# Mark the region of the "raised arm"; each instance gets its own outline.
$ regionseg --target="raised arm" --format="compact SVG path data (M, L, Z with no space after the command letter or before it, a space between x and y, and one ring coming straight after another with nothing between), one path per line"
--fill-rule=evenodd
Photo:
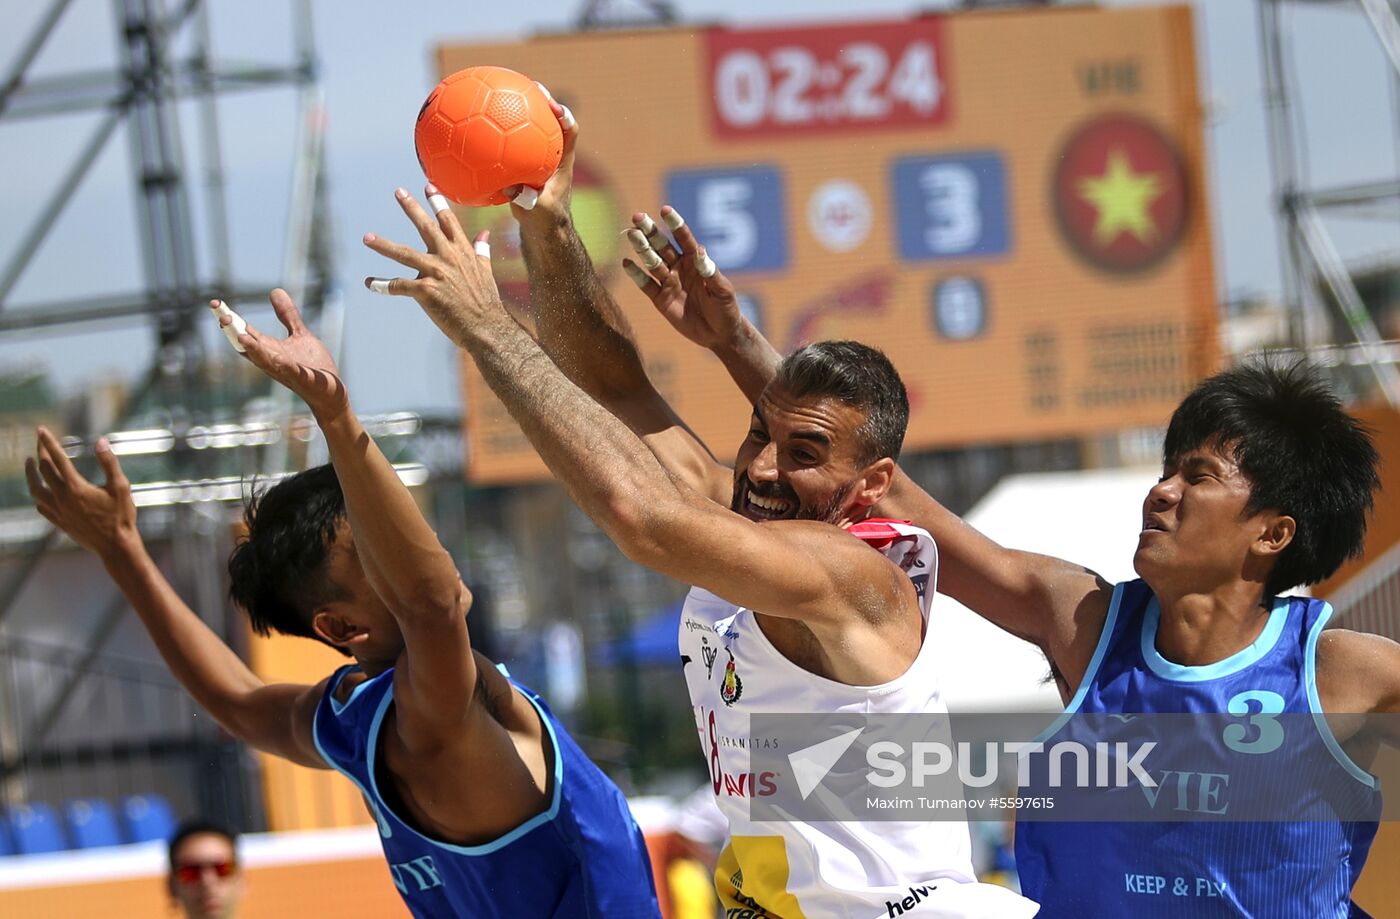
M404 632L405 650L395 669L396 724L409 749L437 745L445 734L458 731L470 709L477 682L477 664L470 646L465 617L472 600L451 558L417 508L412 496L352 410L337 368L323 344L306 328L294 303L280 288L270 298L277 316L289 334L285 340L267 336L250 327L237 337L246 358L269 376L305 400L321 427L344 495L356 550L371 585ZM234 320L225 316L220 322L226 326Z
M632 431L573 384L503 309L491 274L485 233L471 246L450 210L443 210L434 221L410 198L399 199L428 247L427 254L368 234L364 241L376 251L418 272L418 279L369 279L370 288L415 298L449 339L470 351L487 382L508 408L556 477L579 505L630 558L682 581L705 588L737 604L814 623L834 624L879 618L900 602L913 602L913 585L894 565L839 528L806 520L755 524L676 483Z
M312 719L325 685L265 684L178 596L148 553L138 530L130 485L105 438L98 441L95 453L105 474L106 484L99 488L79 474L50 431L40 427L36 455L24 462L28 488L39 514L97 556L141 620L170 671L190 694L227 732L258 749L309 767L329 768L316 751L311 732Z
M630 323L599 278L573 223L571 211L572 175L579 128L571 113L554 102L564 133L564 149L559 168L543 188L533 209L512 208L520 229L522 250L528 274L537 333L542 349L576 385L623 420L648 445L669 472L690 487L722 502L728 501L729 472L683 422L655 388L647 374Z
M664 223L671 229L681 250L678 254L661 235L638 233L651 222L646 214L633 215L634 229L628 232L641 265L629 259L624 262L625 271L663 317L683 336L715 354L748 400L754 404L776 374L782 357L741 312L735 288L698 242L681 214L666 204L659 211Z

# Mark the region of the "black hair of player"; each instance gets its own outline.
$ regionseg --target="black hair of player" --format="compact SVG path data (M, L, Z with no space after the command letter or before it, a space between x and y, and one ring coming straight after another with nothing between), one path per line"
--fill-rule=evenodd
M333 466L326 464L289 476L260 494L256 489L245 505L244 519L246 534L235 547L229 559L230 598L247 613L254 631L264 636L273 632L323 640L312 627L313 614L327 603L347 599L349 595L331 580L327 567L327 554L335 541L337 528L346 515L344 497Z
M1264 589L1269 597L1297 586L1316 583L1332 575L1346 559L1359 556L1379 483L1379 458L1368 429L1347 412L1315 368L1302 361L1289 364L1260 361L1234 367L1204 380L1187 396L1172 415L1162 453L1167 466L1187 452L1211 445L1228 451L1251 485L1245 516L1271 508L1296 520L1296 535L1278 556Z

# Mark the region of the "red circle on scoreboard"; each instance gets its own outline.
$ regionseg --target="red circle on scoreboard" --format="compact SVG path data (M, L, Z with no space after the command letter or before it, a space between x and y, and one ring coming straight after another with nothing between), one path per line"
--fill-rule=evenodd
M1155 266L1176 248L1186 228L1188 193L1186 171L1176 148L1158 128L1137 115L1118 113L1096 117L1076 130L1062 147L1054 175L1052 194L1059 230L1076 253L1093 266L1114 273L1137 273Z

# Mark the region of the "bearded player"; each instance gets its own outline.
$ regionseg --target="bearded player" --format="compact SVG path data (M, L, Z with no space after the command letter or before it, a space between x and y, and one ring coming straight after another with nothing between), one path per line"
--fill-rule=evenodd
M880 916L919 886L924 916L1028 916L1035 906L1003 889L974 884L965 822L753 823L748 818L748 800L728 794L748 771L748 718L755 712L929 712L943 709L924 636L937 554L926 532L899 523L865 520L888 490L907 419L907 400L897 374L880 352L852 342L821 343L792 356L757 405L733 472L722 467L686 432L647 382L651 397L618 402L609 396L630 388L641 364L613 305L593 306L603 293L568 215L575 128L568 125L563 163L531 212L516 208L539 325L539 344L504 312L487 259L479 256L444 200L428 187L434 218L401 190L396 194L428 251L424 252L369 234L365 244L418 273L418 278L366 279L370 289L413 297L447 336L470 353L487 380L573 499L630 558L693 586L682 617L687 681L704 728L711 776L732 831L717 872L718 891L730 916ZM665 470L656 458L681 443L688 459ZM701 664L706 645L721 658L712 668Z

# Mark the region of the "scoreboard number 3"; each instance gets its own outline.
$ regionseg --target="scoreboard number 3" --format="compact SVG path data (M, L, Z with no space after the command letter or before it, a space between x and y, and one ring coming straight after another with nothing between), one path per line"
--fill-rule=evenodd
M891 190L896 209L900 255L907 261L1004 254L1010 247L1005 170L1000 156L992 152L945 156L921 156L896 160L891 173Z

